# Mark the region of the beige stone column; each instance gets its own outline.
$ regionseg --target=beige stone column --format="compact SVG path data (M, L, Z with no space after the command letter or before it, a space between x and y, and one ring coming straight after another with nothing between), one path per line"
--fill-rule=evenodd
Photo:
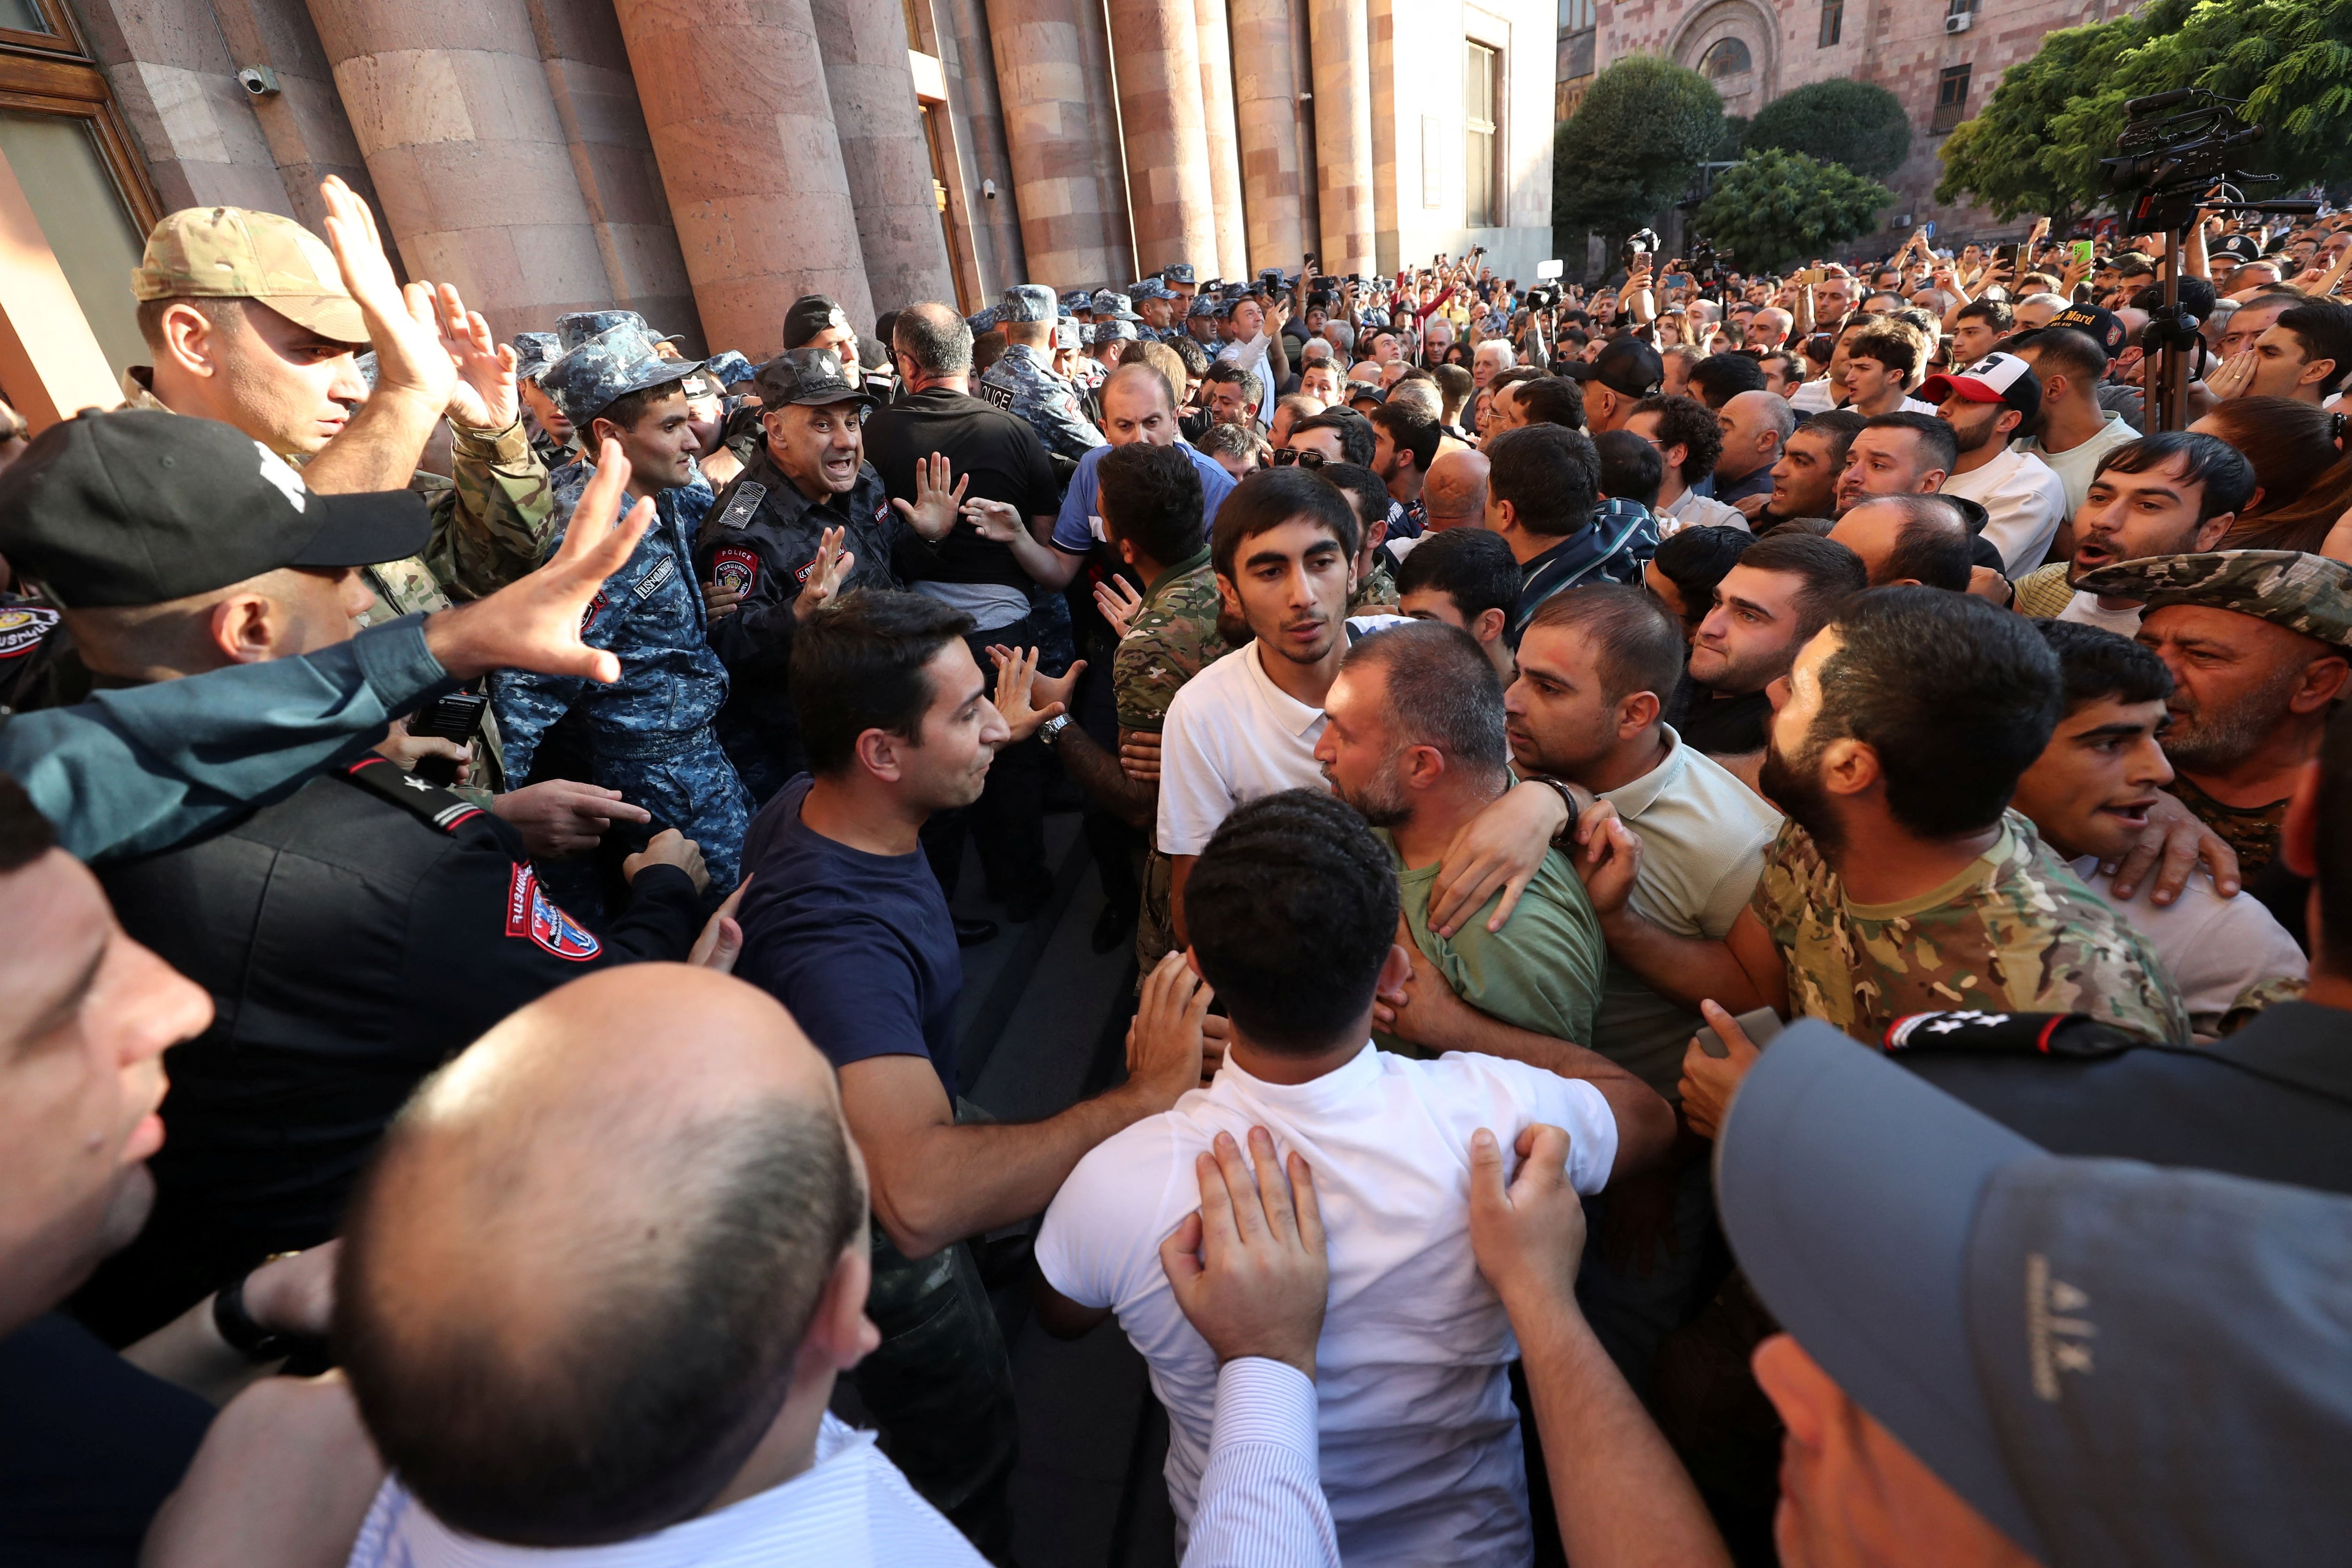
M615 6L695 299L712 350L735 348L757 361L780 351L783 312L799 295L816 291L835 298L861 330L871 330L874 310L809 0L739 0L715 6L672 0L615 0Z
M858 237L873 300L881 310L929 300L956 304L956 295L935 192L931 163L908 63L909 38L899 0L811 0L845 171L854 200Z
M1234 96L1249 269L1292 265L1319 243L1306 224L1301 197L1305 185L1297 114L1299 86L1293 69L1293 0L1227 0L1234 71Z
M503 337L520 330L547 330L566 310L604 307L613 297L591 214L574 174L570 152L522 0L310 0L310 13L381 207L410 278L454 283Z
M992 0L986 8L1028 279L1061 291L1108 282L1128 250L1124 215L1098 159L1097 121L1112 121L1108 79L1089 72L1081 0Z
M1192 6L1177 0L1108 0L1108 16L1115 58L1119 112L1126 146L1129 211L1134 224L1137 268L1147 272L1173 262L1191 261L1203 275L1219 262L1202 90L1202 71Z
M1370 51L1366 0L1306 0L1312 46L1316 146L1324 268L1333 274L1371 273L1375 267Z
M1233 56L1228 24L1227 0L1194 0L1213 209L1212 219L1216 237L1219 272L1226 278L1242 277L1250 271L1234 100ZM1269 259L1265 266L1280 264Z
M1003 289L1024 279L1026 271L1012 165L998 94L996 66L983 0L943 0L938 7L940 53L961 147L967 153L966 193L979 268L983 305L993 303Z

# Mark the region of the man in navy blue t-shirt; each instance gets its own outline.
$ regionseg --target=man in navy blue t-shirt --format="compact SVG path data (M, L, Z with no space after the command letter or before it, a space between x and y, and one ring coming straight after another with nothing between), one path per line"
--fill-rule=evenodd
M1129 1123L1168 1109L1200 1079L1201 1028L1197 1016L1150 1013L1138 1022L1127 1083L1039 1123L958 1122L954 1015L962 973L950 913L919 842L925 819L977 800L997 749L1020 739L999 712L964 639L970 618L925 595L874 591L855 593L811 616L797 634L789 679L812 773L785 785L753 822L743 859L752 882L739 912L745 942L734 973L774 994L836 1067L845 1117L867 1167L877 1230L869 1312L884 1338L854 1379L908 1478L989 1556L1003 1561L1011 1544L1006 1494L1016 1437L1008 1360L966 1238L1039 1215L1082 1155ZM1027 729L1060 711L1024 711Z

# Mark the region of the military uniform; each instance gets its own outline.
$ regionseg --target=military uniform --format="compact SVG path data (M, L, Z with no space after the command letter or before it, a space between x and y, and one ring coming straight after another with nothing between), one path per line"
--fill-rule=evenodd
M2121 563L2087 574L2074 585L2082 591L2140 603L2143 626L2158 611L2175 605L2200 605L2263 619L2315 641L2352 653L2352 566L2319 555L2299 552L2240 550L2152 557ZM2177 774L2170 791L2238 854L2242 873L2251 880L2276 859L2288 802L2287 796L2258 806L2233 806L2219 802L2184 773Z
M1091 449L1106 443L1099 430L1087 416L1075 385L1055 373L1035 347L1012 343L972 386L973 395L1025 421L1035 430L1050 453L1075 462ZM1004 320L1021 322L1057 321L1052 292L1037 285L1024 285L1006 289L1002 310Z
M695 570L692 543L715 498L698 474L690 483L655 493L656 519L623 568L609 577L583 622L583 641L619 656L622 676L612 684L508 669L492 674L490 690L514 776L526 777L541 740L568 711L578 711L587 740L590 781L648 810L657 826L675 827L699 844L717 897L733 889L750 816L750 802L711 726L730 694L728 671L709 645L705 603ZM640 330L622 322L591 337L548 370L549 389L579 428L620 395L684 375L696 365L656 358ZM582 458L552 478L560 528L567 524L595 468Z
M2191 1034L2183 1004L2146 941L2042 844L2026 817L2007 812L1999 838L1984 856L1931 896L1890 906L1854 906L1804 828L1787 821L1769 848L1750 907L1784 956L1792 1014L1824 1019L1864 1043L1878 1044L1895 1019L1912 1013L1968 1008L1996 1012L2083 1013L2148 1039L2186 1045Z
M1352 615L1370 607L1395 607L1400 596L1394 575L1388 566L1379 559L1376 552L1374 563L1349 600L1349 613Z
M1206 548L1192 557L1167 569L1148 589L1112 658L1112 675L1118 722L1122 731L1161 732L1176 692L1200 670L1232 648L1218 629L1221 597ZM1145 974L1174 946L1172 918L1172 862L1148 843L1142 849L1142 900L1136 932L1136 955Z

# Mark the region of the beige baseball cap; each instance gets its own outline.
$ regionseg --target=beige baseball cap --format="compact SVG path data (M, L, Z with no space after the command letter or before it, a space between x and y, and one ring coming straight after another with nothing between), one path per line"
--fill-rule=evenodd
M142 301L180 298L240 298L258 300L300 325L337 342L363 345L370 341L361 310L343 286L335 256L326 243L292 219L269 212L221 206L184 209L166 216L152 228L132 280L133 295Z

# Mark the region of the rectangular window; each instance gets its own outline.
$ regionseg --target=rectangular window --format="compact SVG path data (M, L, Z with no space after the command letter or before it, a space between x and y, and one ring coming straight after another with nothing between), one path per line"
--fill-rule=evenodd
M1559 32L1573 32L1592 27L1595 24L1595 0L1558 0L1558 24Z
M1836 45L1841 41L1844 0L1822 0L1819 26L1818 47L1829 47Z
M1465 41L1464 74L1464 110L1465 156L1465 226L1471 227L1493 226L1496 224L1496 121L1499 49L1474 41Z
M1937 101L1931 122L1931 134L1948 132L1968 117L1967 103L1972 68L1970 64L1943 68L1939 75Z

